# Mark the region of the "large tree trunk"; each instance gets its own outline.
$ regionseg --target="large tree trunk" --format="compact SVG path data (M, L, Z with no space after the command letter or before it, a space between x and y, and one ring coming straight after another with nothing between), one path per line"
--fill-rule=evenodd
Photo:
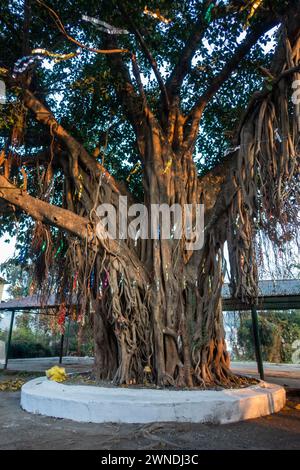
M215 384L229 385L240 382L229 370L229 358L226 348L222 318L221 296L223 247L226 233L226 224L221 218L205 239L203 248L199 251L186 250L184 236L181 240L173 239L140 240L136 249L150 280L146 285L135 280L127 266L112 256L107 264L105 279L109 279L99 302L95 302L95 339L96 371L98 378L111 379L118 383L139 383L150 382L162 385L191 386ZM176 153L160 134L159 128L153 122L148 128L141 152L145 168L144 177L145 203L149 213L151 204L183 205L200 203L200 191L196 169L191 154L180 147Z

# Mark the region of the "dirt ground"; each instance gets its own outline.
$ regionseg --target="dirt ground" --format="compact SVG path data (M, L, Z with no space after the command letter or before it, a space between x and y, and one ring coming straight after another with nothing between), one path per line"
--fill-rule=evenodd
M295 408L300 402L300 391L296 391L288 397L288 405L279 413L268 417L225 425L159 423L144 425L97 424L79 423L68 420L49 418L24 412L20 407L20 391L16 392L0 392L0 449L20 450L25 449L43 449L47 450L66 449L125 450L137 449L156 450L176 450L271 449L300 449L300 410ZM20 378L27 380L34 377L30 375L17 376L13 374L8 375L0 373L0 382Z

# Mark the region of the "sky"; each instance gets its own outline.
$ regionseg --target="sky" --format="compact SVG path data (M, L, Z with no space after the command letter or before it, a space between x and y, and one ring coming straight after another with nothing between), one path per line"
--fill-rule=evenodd
M7 234L2 237L0 237L0 265L8 259L14 255L14 253L16 238L12 237L8 234ZM6 289L4 289L4 292L2 300L6 300L7 296ZM10 241L9 243L5 243L5 239L6 240L9 239Z
M0 264L4 262L14 254L15 242L15 237L12 237L8 234L0 238ZM5 239L6 240L9 239L10 241L9 243L5 243Z
M6 261L6 260L14 255L14 253L16 238L12 237L8 234L4 235L6 236L0 237L0 264ZM9 324L10 319L10 315L3 315L2 313L2 318L0 318L0 329L7 329ZM5 287L2 300L7 300L8 298L7 292ZM7 239L11 240L10 241L9 243L5 243L6 238Z

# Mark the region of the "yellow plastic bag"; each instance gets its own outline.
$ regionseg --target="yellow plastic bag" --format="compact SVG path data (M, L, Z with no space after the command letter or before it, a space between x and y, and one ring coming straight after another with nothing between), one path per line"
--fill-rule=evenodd
M66 369L58 366L54 366L45 372L48 379L54 381L59 382L63 382L67 379L67 375L65 370Z

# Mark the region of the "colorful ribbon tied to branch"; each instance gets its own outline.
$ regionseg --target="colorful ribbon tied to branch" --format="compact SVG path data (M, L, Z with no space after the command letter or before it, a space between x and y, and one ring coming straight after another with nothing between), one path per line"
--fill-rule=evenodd
M17 60L13 68L13 73L12 75L15 79L16 75L24 73L30 66L33 66L44 59L43 55L38 54L36 55L24 56Z
M107 34L114 35L129 34L129 31L115 27L107 23L106 22L93 17L85 16L87 15L82 15L82 19L85 21L92 23L98 29L106 33Z
M211 4L208 8L205 14L205 17L204 18L207 24L208 22L208 25L211 21L212 17L212 12L215 6L214 4Z
M109 283L109 273L105 268L105 274L102 284L103 289L106 289L108 287Z
M55 254L55 258L59 257L58 256L61 252L64 246L64 243L62 239L60 243L60 244Z
M73 284L73 290L75 290L77 286L77 284L78 272L76 272L74 277Z
M45 49L41 49L39 48L37 49L33 49L32 52L33 55L38 54L39 56L48 57L55 60L53 61L57 63L61 61L70 59L75 57L81 54L81 49L77 49L77 51L72 53L64 54L57 53L53 53Z
M83 190L83 183L82 185L83 178L81 174L79 174L78 179L80 181L79 185L78 196L78 200L80 201L82 196Z
M245 29L250 25L250 21L257 11L260 6L262 5L263 1L264 0L251 0L250 2L248 1L247 0L246 5L242 6L240 10L242 10L241 11L250 9L246 19L246 24L245 22L244 29Z
M158 9L154 11L154 12L148 9L145 5L143 13L156 19L163 23L168 24L171 22L171 19L168 19L161 15L159 10Z
M163 171L162 170L162 175L166 174L171 168L172 164L172 159L173 158L169 159Z
M63 302L60 306L59 308L58 317L57 323L61 333L64 334L65 330L65 323L66 313L67 311L65 303Z
M55 63L75 57L81 53L81 49L79 49L73 53L64 54L54 53L50 52L45 49L38 48L31 51L31 55L22 57L15 62L12 75L15 79L16 75L24 73L28 68L32 67L45 59L46 56L54 60Z
M137 162L132 169L129 174L127 178L126 179L127 182L130 182L131 177L138 172L141 166L141 163L139 162Z
M41 247L41 251L43 254L46 250L47 246L47 242L45 241L44 241Z

